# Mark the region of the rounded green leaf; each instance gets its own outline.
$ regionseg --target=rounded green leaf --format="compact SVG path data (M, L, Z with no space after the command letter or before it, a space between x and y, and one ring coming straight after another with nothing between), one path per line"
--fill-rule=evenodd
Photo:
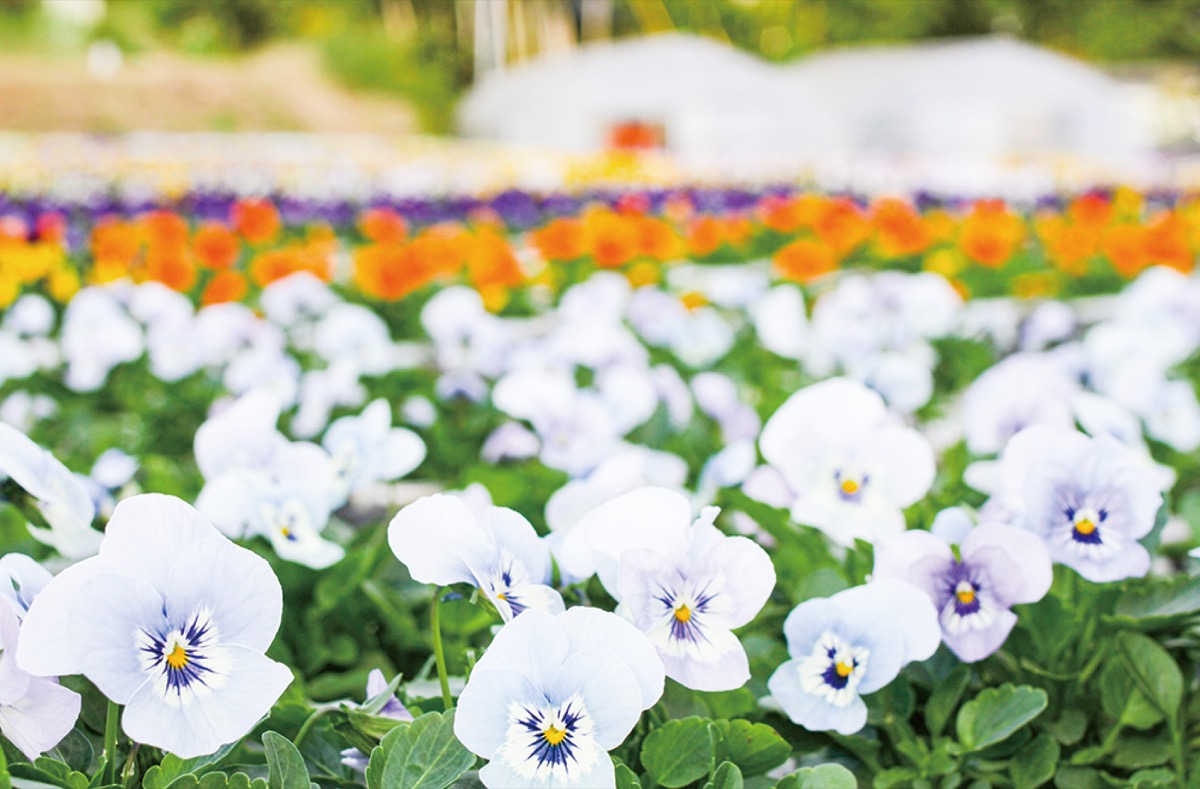
M716 720L711 725L718 734L717 761L727 760L736 764L742 774L751 776L761 774L783 763L793 751L791 747L770 725L740 720Z
M1043 785L1053 777L1060 753L1060 746L1054 738L1047 734L1040 734L1033 741L1014 756L1010 764L1010 768L1014 786L1018 789L1034 789Z
M724 761L716 770L712 780L705 785L705 789L744 789L744 780L741 772L735 763Z
M268 789L307 789L311 784L310 777L302 755L291 741L276 732L270 731L263 734L263 740L269 772Z
M429 712L408 723L403 724L390 731L372 752L366 773L368 789L443 789L452 785L475 764L475 756L458 741L453 732L454 709L443 713Z
M996 688L990 688L983 691L961 708L956 719L956 729L959 742L969 751L980 750L1004 740L1035 718L1046 708L1048 701L1045 691L1039 688L1006 684Z
M857 781L852 773L842 765L830 763L813 767L802 768L790 774L784 778L776 785L776 789L857 789Z
M692 783L708 773L714 760L713 742L709 734L708 721L697 716L669 721L648 735L644 742L641 755L642 764L658 784L673 789Z
M1140 633L1122 632L1117 636L1117 648L1137 687L1151 704L1171 722L1182 701L1183 689L1183 676L1177 664L1167 651L1151 638Z

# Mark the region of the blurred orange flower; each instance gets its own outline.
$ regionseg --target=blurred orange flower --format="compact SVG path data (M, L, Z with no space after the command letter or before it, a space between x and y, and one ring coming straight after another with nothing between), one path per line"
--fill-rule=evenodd
M803 284L832 271L837 267L837 258L828 245L820 241L811 239L798 239L781 248L774 257L774 265L783 277Z
M918 254L928 248L933 242L933 233L929 225L910 203L896 198L882 198L873 204L871 210L871 221L877 233L877 243L882 254L887 257L900 257Z
M530 235L530 242L547 261L557 262L573 260L585 256L587 249L587 233L583 222L573 218L560 218L553 220L540 229L533 231Z
M375 207L366 210L361 213L358 220L358 227L361 233L369 240L379 243L401 243L407 238L408 232L407 223L399 213L388 207Z
M262 244L275 239L281 229L281 220L277 209L271 201L264 199L246 199L236 202L231 209L231 222L244 239L253 244Z
M1127 278L1135 276L1149 264L1146 245L1146 230L1139 225L1129 224L1119 224L1109 228L1102 234L1101 247L1117 272Z
M814 229L820 239L825 242L839 258L843 257L865 241L870 236L871 228L862 210L851 199L838 197L823 200L816 213L814 224Z
M587 229L591 247L591 253L597 265L606 268L620 267L634 259L639 252L640 240L638 229L633 218L617 214L607 209L597 209L586 212L583 220Z
M244 298L248 291L248 283L245 275L236 271L224 270L216 272L204 290L201 299L202 305L208 305L239 301Z
M960 248L972 260L989 267L998 268L1009 260L1025 236L1025 225L1021 218L1006 207L1002 200L984 200L976 203L973 209L963 222L959 239Z
M198 263L205 268L214 269L226 269L232 267L238 259L240 244L235 234L226 226L217 222L210 222L198 229L193 239L192 247Z

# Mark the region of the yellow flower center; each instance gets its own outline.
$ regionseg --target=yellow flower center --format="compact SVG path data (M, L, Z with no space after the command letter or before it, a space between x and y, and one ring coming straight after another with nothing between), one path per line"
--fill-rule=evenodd
M844 678L850 676L853 670L853 666L844 662L838 661L835 667L836 671L839 676Z
M552 725L543 731L543 739L551 746L558 746L566 739L566 730L557 728Z
M1088 535L1094 532L1098 526L1090 518L1085 517L1077 521L1076 522L1074 528L1079 534Z
M709 302L703 294L695 291L691 291L681 295L681 300L687 310L694 310L705 305Z
M859 484L853 480L846 480L841 483L841 491L847 495L854 495L859 489Z
M496 595L497 599L503 601L507 601L506 593L501 592Z
M692 613L688 606L682 605L674 611L674 616L680 623L686 623L690 620Z
M171 651L166 657L166 661L169 667L175 670L179 670L185 667L189 660L188 654L181 644L176 643Z
M968 605L974 602L976 597L976 594L973 588L963 588L956 591L956 596L959 602L964 605Z

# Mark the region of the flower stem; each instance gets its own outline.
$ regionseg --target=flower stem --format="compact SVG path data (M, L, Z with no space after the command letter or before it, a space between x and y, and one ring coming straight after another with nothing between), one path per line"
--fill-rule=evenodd
M431 610L432 642L444 707L448 712L454 705L450 690L440 629L440 613L439 609L442 593L442 586L435 587Z
M292 743L299 749L300 745L318 721L328 713L337 709L337 704L320 706L306 719Z
M109 700L107 710L104 745L105 767L105 783L111 784L115 782L117 771L117 759L116 748L118 735L120 707L116 702Z

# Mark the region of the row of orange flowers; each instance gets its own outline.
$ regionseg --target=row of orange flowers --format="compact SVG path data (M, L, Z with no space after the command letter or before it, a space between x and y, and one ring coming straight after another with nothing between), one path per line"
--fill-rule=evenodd
M573 216L553 219L525 233L509 233L497 215L481 210L467 220L412 229L403 216L388 207L362 210L354 228L339 232L326 223L287 228L270 200L244 200L234 204L226 221L193 223L175 211L157 210L134 217L104 217L91 228L85 249L68 249L66 219L54 213L39 217L33 229L0 220L0 306L10 303L25 287L40 284L55 298L64 302L82 283L102 283L124 278L158 281L209 304L244 299L251 291L300 270L324 279L351 282L367 297L395 301L436 281L465 280L479 289L491 307L503 306L512 288L534 281L558 287L590 266L625 270L635 284L658 281L663 265L682 259L725 261L771 258L780 277L804 283L847 264L887 265L907 260L956 279L973 267L998 271L1020 260L1066 276L1082 277L1100 260L1126 279L1155 264L1191 271L1200 248L1200 200L1183 200L1173 207L1148 210L1141 194L1123 189L1108 195L1096 193L1073 198L1064 208L1023 215L1000 201L979 201L958 212L940 208L920 211L907 201L886 197L864 206L847 198L812 194L763 197L753 210L720 215L697 212L686 199L668 200L660 213L649 214L646 202L634 196L612 206L592 205Z

